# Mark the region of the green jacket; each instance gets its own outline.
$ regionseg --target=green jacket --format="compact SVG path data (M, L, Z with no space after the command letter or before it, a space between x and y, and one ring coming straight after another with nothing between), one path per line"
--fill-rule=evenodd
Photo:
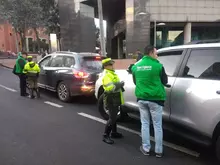
M163 65L157 60L149 56L144 56L143 58L132 67L132 73L134 77L136 85L135 93L136 97L140 100L155 101L164 101L166 98L166 94L164 86L161 80L161 76L163 68Z
M105 69L104 72L104 76L102 80L102 84L105 92L104 93L104 104L107 106L111 105L115 106L119 106L123 104L124 104L124 102L123 93L121 88L117 88L117 83L120 83L120 80L118 76L115 72L115 71Z
M24 58L20 55L19 55L16 61L16 62L15 66L16 64L15 72L17 74L22 74L23 72L24 67L26 63L27 63L25 58Z

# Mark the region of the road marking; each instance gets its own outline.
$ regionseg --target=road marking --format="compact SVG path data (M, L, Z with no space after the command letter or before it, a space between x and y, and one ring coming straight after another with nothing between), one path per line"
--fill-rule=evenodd
M58 108L62 108L63 106L49 101L45 101L44 103Z
M201 154L197 152L183 147L181 146L164 141L163 144L165 146L180 152L196 157L199 157L200 155ZM78 113L78 115L85 117L92 120L96 121L100 123L106 124L106 121L100 118L84 113ZM118 125L118 129L119 128L126 131L137 135L141 137L141 133L138 131L133 130L128 128L121 125ZM154 137L150 137L151 139L151 141L155 142Z
M5 86L0 84L0 88L1 87L9 91L13 92L17 92L17 90L10 88L9 88Z

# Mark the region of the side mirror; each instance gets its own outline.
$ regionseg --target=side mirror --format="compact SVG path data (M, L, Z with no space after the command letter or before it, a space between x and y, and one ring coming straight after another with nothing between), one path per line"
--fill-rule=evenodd
M130 64L127 70L128 73L131 74L132 74L132 68L134 65L135 64L131 64L131 66Z
M171 88L171 85L170 84L166 84L165 87L167 88Z

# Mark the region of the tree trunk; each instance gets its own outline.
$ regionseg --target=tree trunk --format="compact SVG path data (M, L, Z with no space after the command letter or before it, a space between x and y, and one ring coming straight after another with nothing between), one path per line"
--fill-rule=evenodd
M36 35L37 41L37 45L38 49L37 47L38 51L41 51L40 48L41 50L40 45L40 41L39 34L37 30L37 28L34 28L35 33Z
M20 49L19 50L18 37L17 35L19 33L17 32L16 28L14 28L14 32L16 45L16 53L18 53Z
M26 38L24 33L23 32L19 32L20 37L21 41L21 45L22 51L26 51L26 47L27 49L26 44Z

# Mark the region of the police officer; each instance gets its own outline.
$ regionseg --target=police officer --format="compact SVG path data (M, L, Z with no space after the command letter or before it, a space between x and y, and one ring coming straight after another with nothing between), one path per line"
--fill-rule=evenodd
M120 80L116 73L115 73L113 65L114 65L114 61L110 58L109 58L102 60L102 62L104 69L104 76L102 80L102 84L104 89L104 103L105 107L109 110L109 120L108 120L106 125L105 130L103 137L103 141L108 144L113 144L114 142L110 137L110 136L113 138L121 138L124 136L123 135L117 132L117 124L116 126L117 115L119 111L119 106L120 106L124 103L123 94L122 92L124 91L123 86L124 86L124 82L120 82Z
M40 95L37 83L38 83L38 79L40 71L40 69L38 65L39 64L37 64L33 61L33 57L31 56L29 56L27 57L28 63L25 65L23 73L26 74L27 78L27 83L29 84L30 90L30 98L33 99L34 97L34 91L36 91L38 99L40 96Z

